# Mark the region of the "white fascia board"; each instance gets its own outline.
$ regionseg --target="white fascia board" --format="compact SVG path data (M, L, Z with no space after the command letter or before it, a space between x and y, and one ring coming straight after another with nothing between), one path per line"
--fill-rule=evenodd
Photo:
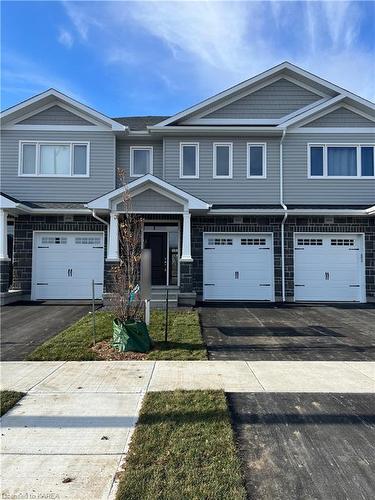
M368 215L372 215L375 216L375 205L374 205L370 207L365 210L365 211Z
M110 126L113 130L124 131L128 128L87 106L69 97L54 89L50 89L45 92L33 97L10 108L1 113L1 120L12 115L12 114L40 101L51 96L71 106L100 121L105 123Z
M375 134L375 126L373 127L367 127L369 128L363 127L307 127L292 129L288 130L288 134L323 134L321 133L327 134L331 133L348 134Z
M198 118L196 119L192 119L185 121L183 126L186 125L228 125L226 126L233 125L277 125L281 123L281 119L241 119L227 118L229 119L221 118Z
M286 128L303 121L303 120L308 118L311 122L314 116L321 111L334 105L344 100L346 96L342 95L339 95L324 102L319 105L300 114L288 120L281 123L277 128Z
M341 216L361 216L372 215L372 213L367 210L350 209L289 209L285 210L281 208L279 209L211 209L208 214L245 215L284 215L286 211L288 215L321 215L334 216L332 215ZM374 216L375 214L375 207L370 207L374 209Z
M4 197L1 193L0 198L0 209L12 209L17 208L20 204L21 203L11 200L5 196Z
M127 186L123 186L112 191L103 196L91 201L84 206L86 206L91 209L105 209L109 211L112 200L120 196L126 188L131 192L148 183L151 189L153 185L161 188L161 192L163 195L163 190L166 197L170 193L178 198L182 201L183 205L187 200L189 209L206 210L210 209L210 205L203 201L176 187L150 174L147 174L131 182Z
M182 133L186 135L190 133L194 135L207 135L207 133L213 133L219 135L237 135L243 133L248 135L255 134L278 135L282 135L282 129L278 127L272 127L228 126L171 126L165 127L157 125L158 126L149 126L148 129L151 133L163 133L163 135L178 135Z

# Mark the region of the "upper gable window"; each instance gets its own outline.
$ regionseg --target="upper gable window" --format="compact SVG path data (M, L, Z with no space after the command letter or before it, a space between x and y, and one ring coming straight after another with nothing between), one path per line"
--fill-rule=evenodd
M336 144L328 145L323 143L318 145L309 145L309 177L314 178L320 177L325 178L329 177L336 178L373 177L375 174L374 158L375 146L371 145Z
M189 143L180 143L180 178L199 178L199 143Z
M232 143L213 143L213 174L214 178L232 178Z
M257 144L253 143L247 143L247 178L266 178L266 144L262 143Z
M20 142L20 149L19 175L23 176L68 177L73 176L78 177L83 176L85 177L89 175L89 143L84 143L46 142Z
M153 172L153 146L132 146L130 149L130 175L133 177L139 177L145 175L149 173L152 174Z

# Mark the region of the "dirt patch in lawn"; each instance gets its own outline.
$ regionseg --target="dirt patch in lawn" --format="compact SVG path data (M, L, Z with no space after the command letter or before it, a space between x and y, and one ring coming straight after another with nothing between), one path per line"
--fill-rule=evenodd
M98 343L93 347L90 348L96 355L99 359L108 361L129 360L143 360L147 359L147 353L127 352L121 352L117 350L112 347L109 341L104 340Z

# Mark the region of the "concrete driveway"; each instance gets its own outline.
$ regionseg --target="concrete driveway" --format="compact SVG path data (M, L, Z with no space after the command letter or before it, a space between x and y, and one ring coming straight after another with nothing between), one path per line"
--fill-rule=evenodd
M374 442L375 420L373 409L374 394L303 394L281 393L246 394L227 394L240 457L243 463L246 487L249 499L259 500L308 499L370 499L374 497L375 485L374 466Z
M90 310L90 305L79 305L67 303L60 303L60 304L45 302L20 302L3 306L0 313L1 329L1 360L11 361L22 360L38 346L51 337L55 335L79 319Z
M207 345L210 360L288 361L375 361L375 304L353 305L307 305L290 304L286 305L238 304L212 304L199 308L204 339Z

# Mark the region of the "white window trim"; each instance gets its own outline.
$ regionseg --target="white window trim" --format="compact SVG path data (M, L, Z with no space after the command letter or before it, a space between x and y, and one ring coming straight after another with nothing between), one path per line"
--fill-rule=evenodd
M85 178L90 177L90 142L84 141L33 141L19 141L19 153L18 176L23 177L32 177L55 178ZM44 174L40 173L40 146L44 145L66 145L70 147L70 159L69 174ZM73 151L75 145L82 146L86 146L87 150L86 159L86 174L73 174ZM35 173L31 174L27 174L23 173L23 145L36 145Z
M153 174L153 146L143 145L139 145L141 146L130 146L130 177L137 178L141 177L148 174ZM150 151L150 171L145 174L136 174L134 171L134 151L136 151L137 150L146 150Z
M247 142L246 149L247 147L247 178L250 179L265 179L267 176L266 166L267 164L266 157L267 159L267 145L266 143L256 142ZM262 147L262 153L263 159L262 166L263 174L261 175L251 175L250 172L250 148L251 146L255 146Z
M351 179L375 179L375 143L360 143L307 143L307 175L309 179L342 179L346 180ZM332 176L328 175L328 147L355 147L357 151L357 175L353 176ZM365 176L361 175L361 147L373 147L374 153L374 175L369 176ZM311 147L323 147L323 175L311 175Z
M199 177L199 143L197 142L180 142L180 179L198 179ZM184 146L194 146L195 148L196 170L196 171L195 175L183 175L183 150Z
M214 142L213 145L213 178L218 179L232 179L233 177L233 143L231 142ZM219 146L224 146L229 147L229 170L228 175L217 175L217 147L221 147Z

